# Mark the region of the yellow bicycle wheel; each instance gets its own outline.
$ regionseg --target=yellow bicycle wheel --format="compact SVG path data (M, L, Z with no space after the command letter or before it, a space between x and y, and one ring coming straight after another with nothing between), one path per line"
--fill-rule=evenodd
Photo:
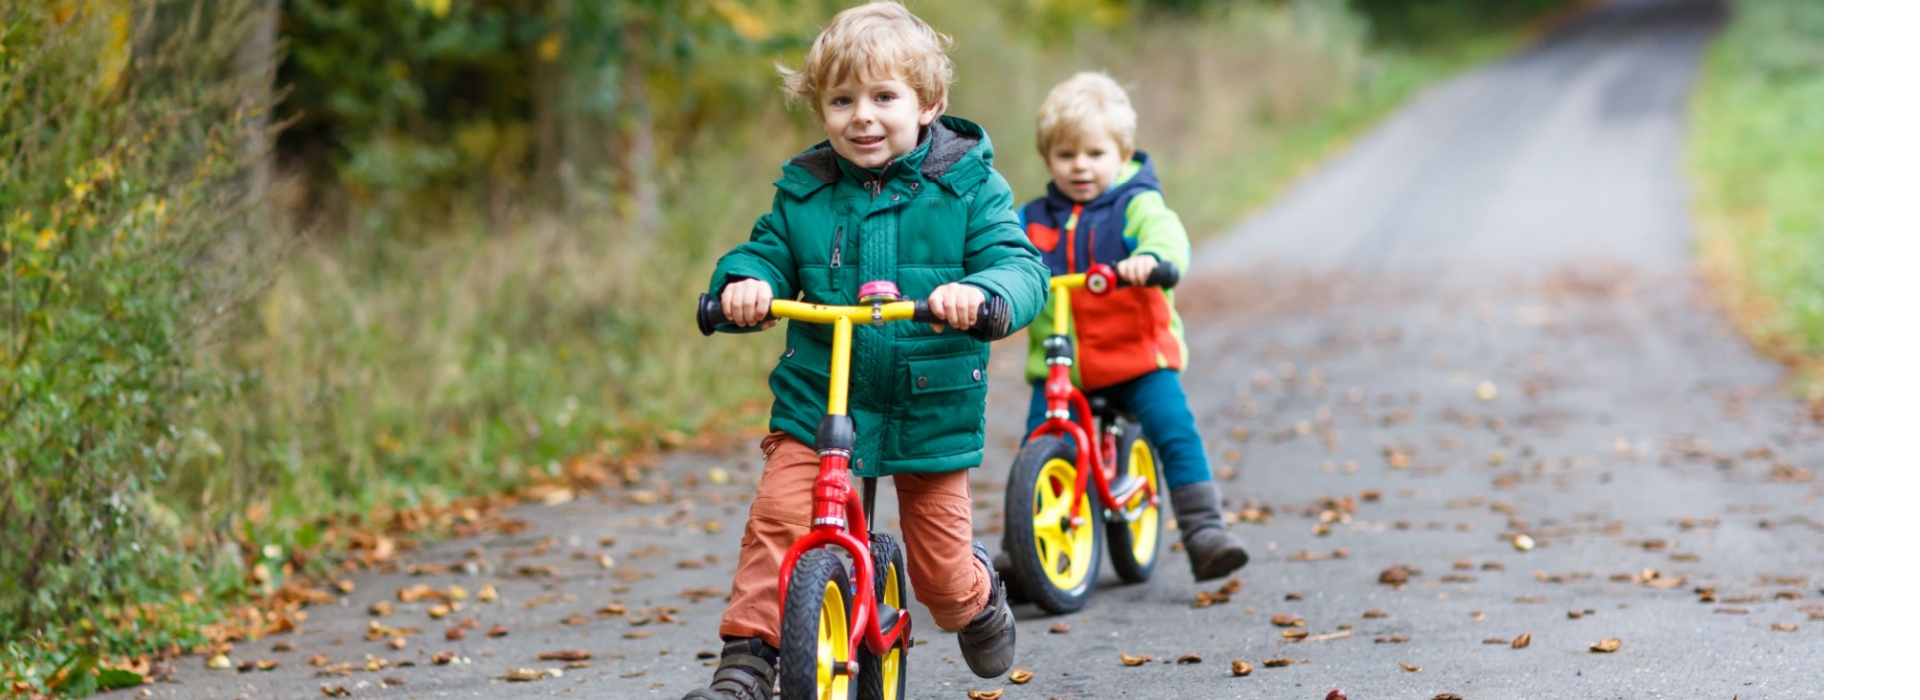
M1074 612L1083 607L1097 577L1105 528L1098 517L1099 507L1090 493L1075 510L1073 505L1075 481L1075 449L1059 436L1045 436L1028 442L1017 455L1008 482L1004 547L1011 560L1013 577L1027 598L1051 614Z
M846 700L851 697L851 666L852 656L850 626L851 589L845 565L830 552L816 549L803 554L795 566L789 584L782 614L780 671L781 697L791 699Z

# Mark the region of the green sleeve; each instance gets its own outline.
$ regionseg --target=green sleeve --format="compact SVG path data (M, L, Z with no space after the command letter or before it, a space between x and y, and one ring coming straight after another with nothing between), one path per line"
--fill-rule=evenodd
M1023 328L1036 317L1046 300L1049 271L1019 226L1010 186L998 172L989 170L989 175L968 199L968 220L964 265L967 276L960 281L977 286L1007 301L1012 315L1011 329Z
M719 259L707 293L717 296L727 283L744 278L757 279L768 283L772 288L775 299L792 299L796 293L793 281L796 268L787 237L785 212L788 194L777 191L772 209L757 221L748 241L737 246Z
M1123 236L1137 240L1135 254L1151 254L1163 261L1172 261L1182 275L1186 274L1191 255L1191 248L1188 236L1178 214L1168 207L1161 193L1149 191L1135 196L1129 203L1125 213L1127 224Z

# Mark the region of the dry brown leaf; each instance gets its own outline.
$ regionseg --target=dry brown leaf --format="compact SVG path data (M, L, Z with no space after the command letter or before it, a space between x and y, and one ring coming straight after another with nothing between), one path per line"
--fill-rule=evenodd
M1347 695L1342 691L1338 689L1334 689L1328 693L1324 700L1348 700Z
M1778 631L1791 632L1797 630L1797 625L1792 623L1780 622L1772 624L1772 629Z
M352 694L344 685L338 686L322 685L321 690L322 694L328 697L346 697Z
M1375 609L1373 610L1368 610L1363 613L1363 617L1369 619L1375 619L1389 617L1389 612L1382 610Z
M445 639L449 641L459 641L463 639L467 632L466 628L457 626L449 629L445 632Z
M491 638L495 638L507 635L509 632L508 628L503 625L496 624L487 631L487 636Z
M1463 700L1462 696L1451 693L1441 693L1434 696L1431 700Z
M435 619L442 619L451 614L452 610L448 605L442 604L437 604L430 607L427 611L430 618Z
M210 669L231 669L234 665L230 658L224 654L216 654L208 658L205 666Z
M1403 565L1397 564L1385 570L1379 575L1378 582L1382 584L1393 585L1399 585L1407 583L1411 576L1418 574L1419 570Z
M577 649L566 649L555 651L540 652L537 657L542 660L577 661L591 659L594 655L587 650Z
M1378 637L1374 639L1374 643L1404 643L1410 641L1409 637L1397 635L1392 636Z
M1003 688L983 691L969 690L967 693L969 700L999 700L1004 692Z
M431 658L432 663L436 665L445 665L453 661L455 657L454 653L450 651L442 651L434 654Z
M1604 653L1609 653L1615 651L1620 648L1622 643L1620 639L1616 638L1609 638L1593 644L1589 647L1592 651Z
M1266 667L1284 667L1300 663L1305 663L1306 659L1297 659L1282 657L1278 657L1265 660L1261 664Z
M1421 670L1421 667L1402 662L1397 665L1409 672L1417 672Z
M1273 625L1285 627L1293 627L1304 626L1305 621L1300 616L1288 613L1279 613L1270 618Z
M1292 641L1297 641L1303 639L1309 635L1308 630L1301 628L1290 628L1283 630L1281 634L1283 638Z
M1066 623L1058 623L1048 628L1048 632L1054 634L1064 634L1069 632L1072 628Z
M279 661L275 659L267 659L256 662L255 666L262 671L270 671L275 669L279 666Z
M1527 633L1523 633L1512 641L1511 647L1515 649L1520 649L1525 648L1530 645L1531 639L1530 631Z
M309 664L316 667L324 666L330 663L330 659L323 654L314 654L308 661Z
M477 594L478 600L482 602L492 602L498 599L499 593L496 587L492 584L483 584Z
M504 677L505 680L517 682L527 682L541 679L548 674L540 670L531 668L514 668L507 671Z
M1187 653L1179 656L1176 660L1176 664L1198 664L1203 662L1202 657L1196 654L1191 653Z
M1024 684L1030 681L1033 677L1033 673L1025 669L1015 668L1009 674L1009 681L1015 684Z
M369 606L368 613L373 616L382 617L392 615L394 610L393 606L390 602L384 601L378 601Z
M1240 659L1234 659L1230 664L1233 675L1238 676L1244 676L1248 675L1253 671L1253 667L1245 661Z
M1124 665L1131 667L1139 666L1153 659L1149 656L1138 656L1122 653L1121 658Z

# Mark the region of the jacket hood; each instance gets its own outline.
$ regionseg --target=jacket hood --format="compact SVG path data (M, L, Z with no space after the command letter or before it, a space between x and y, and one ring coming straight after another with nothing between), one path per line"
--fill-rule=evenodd
M1139 167L1131 176L1124 176L1125 167L1121 178L1095 199L1083 205L1087 207L1093 207L1130 197L1142 191L1160 191L1160 183L1149 155L1142 151L1136 150L1130 163ZM1047 185L1047 197L1051 205L1070 210L1076 203L1069 197L1059 190L1050 179Z
M938 183L956 193L966 190L990 173L993 154L991 143L983 128L965 119L945 115L923 128L918 147L910 153L895 160L889 177L919 177ZM823 141L788 161L783 167L783 177L774 184L794 196L801 197L846 178L871 179L881 173L856 166L834 152L829 141Z

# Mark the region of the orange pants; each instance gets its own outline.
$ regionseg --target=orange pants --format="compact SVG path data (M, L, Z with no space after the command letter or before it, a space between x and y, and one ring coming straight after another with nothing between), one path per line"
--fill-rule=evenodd
M899 503L901 536L906 553L909 588L932 615L935 624L945 630L960 630L984 609L989 598L990 575L972 555L971 497L966 470L935 474L901 474L892 477ZM731 597L722 616L721 636L757 637L774 646L779 646L779 568L788 549L812 524L812 484L819 469L818 453L781 430L762 439L766 465L745 529Z

